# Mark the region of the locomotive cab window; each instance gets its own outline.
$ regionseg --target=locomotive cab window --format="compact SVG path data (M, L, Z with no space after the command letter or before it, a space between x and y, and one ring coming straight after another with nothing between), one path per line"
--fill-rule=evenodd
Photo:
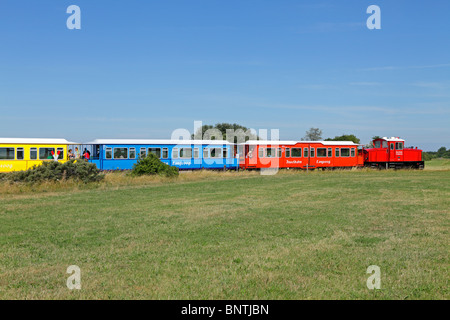
M378 140L374 142L374 148L380 148L381 146L381 142L382 141Z
M326 157L327 155L327 149L325 148L317 148L317 157Z
M128 148L114 148L114 159L128 159Z
M393 142L390 146L390 149L393 150L394 150L394 144Z
M15 154L14 156L15 150L14 148L4 147L2 148L0 148L0 160L14 160L15 158Z
M401 142L396 142L396 144L395 148L398 150L403 150L403 143Z

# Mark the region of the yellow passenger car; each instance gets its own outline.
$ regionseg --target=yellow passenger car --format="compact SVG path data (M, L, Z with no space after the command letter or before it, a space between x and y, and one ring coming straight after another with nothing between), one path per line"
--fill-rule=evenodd
M77 145L64 139L52 139L20 138L0 138L0 172L8 172L26 170L36 165L40 165L44 161L53 161L66 162L68 159L68 145Z

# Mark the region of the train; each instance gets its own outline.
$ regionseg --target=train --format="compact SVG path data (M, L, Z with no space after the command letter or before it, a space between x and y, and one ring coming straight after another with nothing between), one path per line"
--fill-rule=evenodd
M131 170L138 159L153 154L166 164L177 167L181 170L197 170L201 169L224 170L259 170L271 168L313 170L344 169L365 167L383 169L399 169L403 168L424 169L424 163L421 149L410 147L405 147L405 140L398 137L384 137L375 139L372 143L373 147L368 148L350 141L274 141L252 140L237 144L222 140L164 140L128 139L98 139L85 143L75 143L65 139L7 138L0 138L0 172L8 172L26 170L45 161L55 161L64 162L69 161L69 151L76 148L89 151L90 156L85 160L95 164L101 170Z

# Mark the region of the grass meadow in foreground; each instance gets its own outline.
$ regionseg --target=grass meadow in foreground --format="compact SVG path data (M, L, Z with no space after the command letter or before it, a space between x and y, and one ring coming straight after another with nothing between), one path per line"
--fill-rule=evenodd
M257 172L210 172L182 173L177 180L154 177L130 178L122 173L108 174L104 182L96 185L51 185L46 191L37 187L33 190L13 186L0 188L0 299L449 299L449 241L450 173L449 169L416 171L376 171L368 170L321 172L284 171L274 176L262 176ZM381 268L381 290L369 290L366 285L367 277L366 270L372 264ZM81 290L68 290L66 268L74 264L81 268Z

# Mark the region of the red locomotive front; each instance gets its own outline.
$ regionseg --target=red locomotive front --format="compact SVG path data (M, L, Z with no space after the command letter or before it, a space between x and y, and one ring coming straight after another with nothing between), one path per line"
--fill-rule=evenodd
M376 168L413 168L424 169L424 161L422 161L422 150L415 148L405 148L404 144L405 140L395 137L388 138L384 137L373 140L373 148L364 149L364 162L365 166Z

